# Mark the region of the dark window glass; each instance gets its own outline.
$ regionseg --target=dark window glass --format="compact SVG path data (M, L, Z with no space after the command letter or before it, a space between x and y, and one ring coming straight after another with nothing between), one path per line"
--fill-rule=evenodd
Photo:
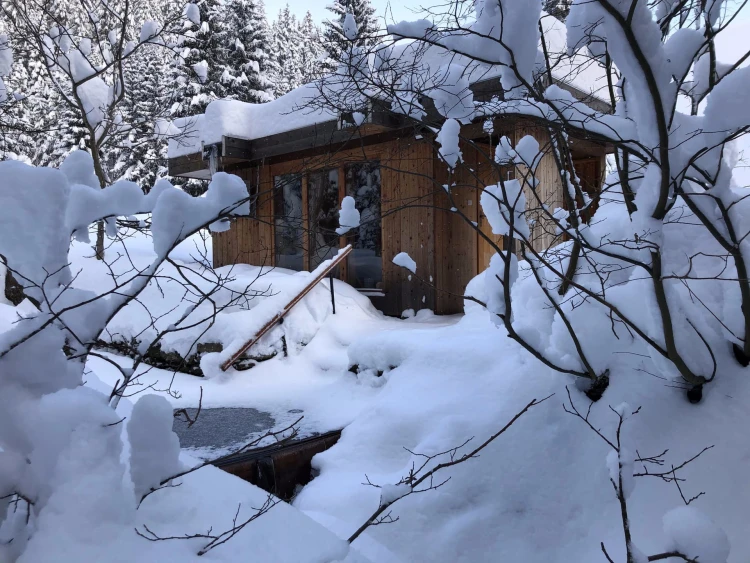
M292 174L274 177L275 254L275 266L299 271L303 269L304 264L303 255L303 238L302 189L301 176Z
M310 254L310 270L314 269L322 262L335 256L339 247L339 235L335 232L339 225L339 200L338 171L335 169L327 171L322 171L310 174L308 181L309 250Z
M356 207L360 213L360 226L347 234L347 242L352 244L353 250L348 259L348 283L354 287L364 289L382 289L382 242L380 201L381 197L380 162L368 162L349 165L346 169L346 193L354 198Z

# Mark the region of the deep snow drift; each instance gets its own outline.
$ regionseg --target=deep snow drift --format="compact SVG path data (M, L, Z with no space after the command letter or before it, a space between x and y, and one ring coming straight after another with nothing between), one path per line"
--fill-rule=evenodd
M323 431L346 426L338 444L313 460L321 474L300 492L293 505L345 539L377 508L381 491L362 484L368 477L374 484L395 484L417 459L405 450L427 455L456 446L473 437L474 444L492 434L532 398L553 397L524 416L478 458L443 472L452 479L439 489L405 499L393 507L400 521L370 529L353 545L373 561L494 561L498 558L520 561L599 561L602 540L613 556L621 557L620 512L609 481L608 448L581 421L563 412L567 385L579 408L589 403L572 378L552 372L524 352L492 323L486 310L467 301L467 315L459 321L421 314L407 321L383 318L360 295L337 283L337 315L330 315L329 295L324 290L315 304L303 305L296 322L304 323L311 307L323 310L311 341L244 372L233 372L208 380L177 374L172 385L181 395L171 400L175 406L196 406L202 385L204 406L251 406L274 414L279 425L292 421L290 410L303 410L303 431ZM598 360L612 366L610 389L592 411L593 423L605 433L613 433L617 421L608 407L626 402L642 411L627 422L636 451L647 456L669 449L665 463L677 465L711 444L713 448L679 473L687 496L706 493L691 505L708 514L728 535L733 550L729 562L742 562L750 547L744 528L750 517L750 491L741 486L750 450L741 430L750 422L745 406L750 390L742 369L725 357L717 381L708 388L702 404L690 405L675 384L651 375L657 372L644 348L613 335L607 318L592 316L587 330L597 335ZM662 516L682 504L677 488L656 478L638 478L630 503L635 543L646 554L668 549L671 536L662 532ZM540 296L522 265L515 292L525 307L515 310L521 324L555 346L557 328L535 308ZM90 364L105 381L113 382L115 373L96 358ZM172 378L169 373L153 369L143 376L144 385ZM481 275L469 285L473 294L484 298L484 281ZM202 456L218 455L224 450L201 451ZM355 363L360 367L357 375L346 370ZM190 260L185 249L179 256Z

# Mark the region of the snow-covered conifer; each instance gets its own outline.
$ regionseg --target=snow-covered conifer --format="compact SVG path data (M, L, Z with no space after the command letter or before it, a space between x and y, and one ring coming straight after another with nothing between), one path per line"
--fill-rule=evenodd
M324 30L323 44L326 52L325 66L329 69L335 69L341 61L343 52L347 51L351 46L362 47L372 45L378 32L379 27L375 11L369 0L336 0L326 8L332 13L332 17L323 22ZM358 31L356 40L349 41L344 32L344 23L347 12L353 15Z
M270 47L270 31L266 20L264 6L261 0L228 0L223 6L222 20L219 24L221 28L221 38L226 54L221 65L220 81L222 98L229 98L252 103L261 103L272 99L272 84L266 75L270 69L269 51Z

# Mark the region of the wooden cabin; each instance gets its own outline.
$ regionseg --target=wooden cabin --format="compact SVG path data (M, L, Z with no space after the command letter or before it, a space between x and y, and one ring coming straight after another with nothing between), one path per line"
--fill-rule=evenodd
M533 135L543 147L548 141L547 131L530 121L497 119L492 137L483 131L483 122L463 126L462 136L475 142L462 148L463 160L451 175L439 157L432 137L409 124L383 123L376 115L358 128L342 127L339 120L252 140L224 137L220 146L207 149L219 153L217 169L238 175L247 183L249 193L256 197L250 216L234 218L230 231L212 234L214 267L237 263L283 267L294 270L311 270L347 243L355 248L337 276L370 297L377 308L390 315L400 315L403 310L429 308L441 315L462 312L465 285L487 266L494 249L458 212L495 240L478 204L482 187L499 181L499 172L512 178L512 170L500 171L491 164L492 140L503 134L515 142L525 135ZM572 145L576 173L590 192L598 191L604 171L605 147L588 140L574 138ZM552 154L545 154L537 170L544 199L550 208L563 207L561 185ZM171 175L208 179L211 155L196 154L170 159ZM361 226L340 237L336 233L340 203L347 194L354 198L361 217ZM539 220L532 225L532 244L542 250L555 242L554 233ZM416 276L392 263L395 254L406 251L417 264ZM443 186L451 183L450 196Z
M169 171L172 176L206 179L219 170L243 177L254 200L250 216L235 218L229 231L213 234L214 267L238 263L288 268L294 270L311 270L347 243L355 248L336 275L371 298L376 307L388 315L400 315L405 309L431 309L440 315L463 312L463 291L470 280L486 268L494 250L484 236L500 245L503 241L493 235L478 203L483 187L514 176L513 170L500 170L491 163L499 137L508 136L514 144L525 135L535 136L545 154L536 170L541 196L550 209L564 207L561 183L549 145L548 131L531 119L497 118L489 135L483 119L461 126L463 162L451 173L438 155L434 129L444 120L424 99L428 128L371 100L364 121L355 126L351 115L297 110L305 96L317 96L318 92L308 84L268 104L256 105L220 100L209 105L205 114L194 119L197 132L191 144L170 147ZM591 196L600 190L605 168L606 146L585 137L569 139L576 173ZM361 226L340 237L336 234L341 199L352 195L361 214ZM470 84L474 100L502 99L499 80L480 68L482 79ZM554 79L557 84L600 112L611 108L584 85ZM531 218L533 247L542 250L561 240L545 221ZM417 264L415 275L391 262L399 252L407 252Z

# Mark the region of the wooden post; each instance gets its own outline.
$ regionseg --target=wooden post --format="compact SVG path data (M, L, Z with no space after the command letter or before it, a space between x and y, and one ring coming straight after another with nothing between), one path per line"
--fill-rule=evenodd
M310 271L310 254L312 246L310 242L309 213L308 176L306 173L302 175L301 182L302 212L302 220L303 232L301 244L302 244L303 256L303 270Z
M333 276L333 272L331 271L329 275L330 289L331 294L332 310L332 314L336 314L335 294L334 289Z
M346 170L344 165L338 166L338 178L339 206L346 195ZM348 265L347 261L342 261L339 273L339 279L348 282ZM344 248L347 245L345 236L340 236L340 248Z

